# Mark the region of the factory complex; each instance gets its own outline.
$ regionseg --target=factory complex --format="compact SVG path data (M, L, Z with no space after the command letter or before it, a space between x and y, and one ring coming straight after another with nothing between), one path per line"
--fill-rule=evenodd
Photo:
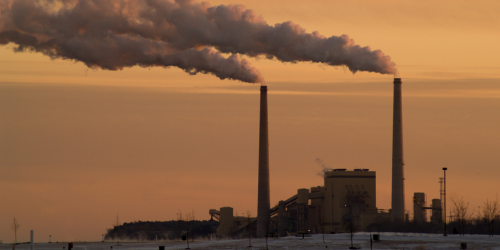
M409 216L405 211L404 200L404 165L403 154L401 78L394 78L394 99L392 167L392 190L391 209L380 209L376 207L376 172L368 169L329 169L323 172L324 181L323 185L314 187L298 189L296 194L286 199L280 200L277 206L270 208L268 122L267 111L267 86L261 86L260 111L258 186L257 217L233 216L233 207L222 207L218 210L211 208L209 212L212 217L220 222L217 231L217 237L235 237L243 235L254 235L258 237L279 236L322 233L334 233L373 230L383 224L401 224L409 222ZM431 222L438 224L442 222L442 202L444 193L442 189L440 199L433 199L430 207L426 206L426 194L415 192L413 199L413 221L417 223L427 222L427 210L431 210Z

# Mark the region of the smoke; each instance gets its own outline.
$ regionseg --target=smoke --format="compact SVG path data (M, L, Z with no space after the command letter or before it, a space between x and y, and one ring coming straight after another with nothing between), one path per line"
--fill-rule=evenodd
M202 73L213 74L222 79L228 78L253 83L263 83L263 78L258 70L252 67L248 61L241 58L238 54L253 57L264 56L269 59L274 58L283 62L310 62L323 63L334 66L345 66L352 72L363 71L390 74L396 74L395 64L382 51L356 45L347 35L327 37L322 36L318 32L308 33L300 26L290 22L268 25L262 17L241 5L228 5L210 6L207 2L199 3L189 0L39 0L0 0L0 44L14 43L18 45L15 51L30 51L39 52L54 58L72 59L83 62L89 67L116 70L137 65L142 67L159 66L176 66L191 74Z
M325 173L330 171L334 169L327 167L327 166L322 159L318 158L316 158L315 161L315 163L321 167L322 169L321 171L317 173L317 175L323 178L324 178L326 174Z

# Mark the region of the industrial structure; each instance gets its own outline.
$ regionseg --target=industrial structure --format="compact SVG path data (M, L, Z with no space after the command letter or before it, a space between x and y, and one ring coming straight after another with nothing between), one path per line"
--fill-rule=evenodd
M221 222L217 230L218 236L234 236L253 232L258 237L263 237L270 234L282 236L292 233L324 233L345 232L352 228L359 230L365 230L370 226L374 226L389 222L397 224L408 222L408 214L405 214L403 144L402 127L402 115L401 78L394 78L393 134L392 161L392 190L391 209L385 210L376 208L376 173L367 169L356 169L349 171L345 169L331 169L324 172L324 181L323 186L312 187L308 189L298 189L297 193L285 200L279 201L278 206L270 208L269 159L267 96L267 86L261 86L260 93L259 161L258 176L258 202L257 217L253 218L233 215L233 209L229 207L223 207L219 210L211 209L210 214ZM426 207L426 195L422 193L415 193L413 198L414 204L414 222L421 223L427 220L427 209L432 210L431 222L441 223L441 199L433 199L431 207Z
M401 87L402 83L401 78L394 78L394 88L393 121L393 142L392 165L392 192L391 213L394 222L399 223L404 222L405 213L404 184L404 171L403 148L402 119L402 104Z
M443 220L441 205L441 199L433 199L430 207L426 207L427 202L426 201L426 197L425 193L415 192L413 199L413 222L419 224L427 222L427 210L431 210L430 222L434 224L441 224Z
M324 185L305 189L298 189L297 193L285 200L279 201L278 205L270 209L271 220L269 226L268 233L284 236L293 233L322 233L343 232L352 227L362 230L373 224L391 221L390 213L376 208L376 173L367 169L355 169L351 171L344 169L332 169L324 173ZM217 230L218 236L230 236L247 232L252 229L253 218L238 217L232 215L232 208L224 207L219 210L211 209L210 214L219 215L220 226ZM259 218L257 217L257 227Z
M413 221L420 224L426 221L427 217L426 207L426 197L425 193L421 193L417 192L415 194L414 192L413 203L413 208L414 212Z
M340 232L345 231L352 226L360 229L383 219L378 216L376 205L376 177L375 172L367 169L356 169L352 171L348 171L345 169L333 169L324 173L324 185L307 189L299 189L297 194L284 201L280 201L279 205L271 209L272 214L278 214L278 217L273 222L283 226L277 227L279 235L284 235L288 232L310 232L315 233L330 232ZM284 215L279 216L280 212Z
M267 86L261 86L260 93L260 118L259 141L259 156L258 179L258 199L257 222L257 237L264 237L269 232L270 218L270 194L269 171L269 153L268 130L268 121L267 98Z

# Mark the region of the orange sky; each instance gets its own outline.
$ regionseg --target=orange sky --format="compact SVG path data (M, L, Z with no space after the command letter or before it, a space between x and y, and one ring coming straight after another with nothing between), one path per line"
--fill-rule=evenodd
M197 219L209 219L208 209L232 205L239 214L249 210L256 215L258 135L258 86L204 75L191 76L175 68L135 68L118 71L89 70L81 63L50 59L38 54L12 52L12 45L0 47L0 223L0 241L9 242L15 240L10 225L13 216L17 217L21 225L18 241L29 241L29 230L34 229L36 241L47 241L50 233L53 241L74 240L98 240L113 223L118 212L122 221L175 219L177 211L195 211ZM463 197L476 209L488 198L494 200L498 193L500 135L498 131L500 103L500 22L498 1L316 1L312 2L290 1L286 2L255 1L211 1L212 5L241 3L263 15L269 24L291 20L311 32L316 30L326 36L348 34L360 45L382 50L396 62L403 81L403 117L406 188L406 209L412 212L411 199L413 192L426 192L428 201L439 196L438 178L442 176L441 167L448 167L448 191L451 198ZM286 64L275 61L250 58L251 63L261 71L269 87L269 109L271 184L271 204L290 197L300 188L322 185L315 159L320 158L331 168L368 168L377 171L377 207L390 208L390 187L392 115L392 77L370 73L351 73L343 69L308 63Z

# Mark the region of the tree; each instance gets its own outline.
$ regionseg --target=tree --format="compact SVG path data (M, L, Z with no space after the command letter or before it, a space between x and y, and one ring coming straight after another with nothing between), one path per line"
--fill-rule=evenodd
M469 210L469 202L465 202L462 197L461 199L456 201L452 198L453 206L452 210L453 214L454 214L459 226L459 231L460 235L464 235L464 230L466 223L467 220L471 218L474 213L474 211Z
M252 234L251 227L251 212L249 211L247 211L246 214L247 221L248 223L247 227L249 240L249 246L247 247L252 247L251 240L251 232Z
M357 226L352 217L351 216L351 221L349 221L346 225L346 229L348 230L348 234L350 238L351 243L351 247L350 245L349 249L357 249L357 248L353 246L353 239L354 235L357 230Z
M114 225L116 233L117 247L119 244L119 228L121 225L119 218L119 216L117 212L115 223L114 221Z
M488 199L483 203L484 205L480 211L479 212L479 218L485 221L488 227L488 232L490 236L493 236L494 222L497 217L500 216L500 204L497 197L497 200L493 201L489 201Z
M186 249L190 249L189 246L189 234L191 230L191 227L192 223L195 219L195 213L193 209L192 211L187 213L186 215L187 225L186 229L187 229L186 235L187 247Z
M20 227L20 225L18 221L14 216L13 218L13 222L12 226L11 226L15 233L15 242L17 245L17 231Z
M177 223L176 227L177 235L179 238L182 238L182 232L184 228L184 224L182 212L179 209L179 212L177 214Z
M325 227L324 222L323 213L319 212L317 217L318 219L318 221L321 227L322 236L322 240L325 245Z

